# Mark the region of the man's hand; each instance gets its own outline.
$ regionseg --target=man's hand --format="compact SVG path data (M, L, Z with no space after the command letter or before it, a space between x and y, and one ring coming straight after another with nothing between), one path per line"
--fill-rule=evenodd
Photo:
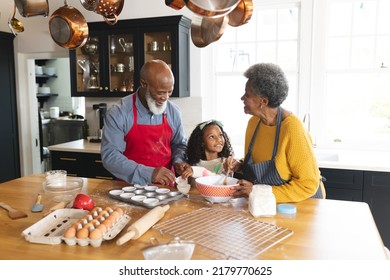
M172 171L164 167L157 167L159 168L155 168L152 174L152 182L161 183L159 184L166 185L170 185L174 184L176 178Z

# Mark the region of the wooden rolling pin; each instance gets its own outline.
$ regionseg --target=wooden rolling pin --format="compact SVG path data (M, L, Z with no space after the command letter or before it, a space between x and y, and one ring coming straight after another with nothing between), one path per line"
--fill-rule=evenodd
M170 208L168 204L164 206L157 206L151 210L146 214L131 225L128 228L126 233L117 240L116 244L118 245L122 245L128 241L132 239L137 239L141 236L156 223L163 217L166 211Z

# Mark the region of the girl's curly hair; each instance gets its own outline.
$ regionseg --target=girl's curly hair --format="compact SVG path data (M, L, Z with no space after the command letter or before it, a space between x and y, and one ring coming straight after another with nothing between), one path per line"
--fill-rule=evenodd
M225 144L222 150L218 155L220 157L226 157L234 155L233 149L231 145L230 140L227 134L223 129L222 125L219 121L211 120L212 121L203 122L197 125L191 134L188 140L187 145L186 152L187 162L191 165L195 165L201 160L206 160L205 148L203 141L203 132L205 128L211 125L216 125L220 128L225 140Z

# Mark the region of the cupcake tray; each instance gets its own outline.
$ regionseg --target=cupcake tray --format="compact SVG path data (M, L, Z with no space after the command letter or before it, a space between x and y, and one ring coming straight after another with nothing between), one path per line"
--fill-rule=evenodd
M143 186L135 185L133 186L127 186L120 189L113 189L109 191L109 196L114 199L119 200L131 204L148 208L153 208L157 206L167 204L173 201L177 201L186 195L178 191L174 191L167 188L160 188L156 186Z
M131 218L125 214L120 217L112 227L104 234L102 238L96 240L92 240L88 238L83 239L77 238L66 238L63 236L66 230L81 218L85 216L90 211L78 209L58 209L23 231L22 234L27 242L54 245L60 244L63 240L68 245L72 246L77 244L81 246L85 246L90 245L94 247L99 247L104 240L110 240L116 237L123 228L124 228Z

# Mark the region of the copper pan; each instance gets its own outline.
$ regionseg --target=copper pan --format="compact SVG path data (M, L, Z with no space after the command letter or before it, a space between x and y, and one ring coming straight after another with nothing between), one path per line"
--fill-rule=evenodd
M58 45L62 47L71 49L80 47L84 45L88 39L89 33L88 25L86 20L82 14L75 8L67 5L65 0L65 5L56 10L51 16L49 21L49 25L50 33L52 38Z
M191 27L191 38L194 45L200 48L205 47L210 44L220 39L223 34L226 27L228 23L228 17L226 16L214 18L204 17L197 16L195 15L192 20Z
M229 13L229 25L232 26L237 27L242 25L246 23L251 19L253 11L253 1L251 0L241 0L233 11Z
M106 23L110 25L114 25L117 23L119 14L120 14L123 8L125 0L99 0L95 10L95 13L102 15Z
M15 0L15 3L19 12L23 17L42 16L47 17L49 13L49 7L48 0Z
M166 7L167 6L168 6L176 10L178 10L182 9L185 5L184 0L165 0Z
M232 11L236 7L240 0L184 0L188 9L189 9L196 14L200 16L209 17L221 17L226 15Z

